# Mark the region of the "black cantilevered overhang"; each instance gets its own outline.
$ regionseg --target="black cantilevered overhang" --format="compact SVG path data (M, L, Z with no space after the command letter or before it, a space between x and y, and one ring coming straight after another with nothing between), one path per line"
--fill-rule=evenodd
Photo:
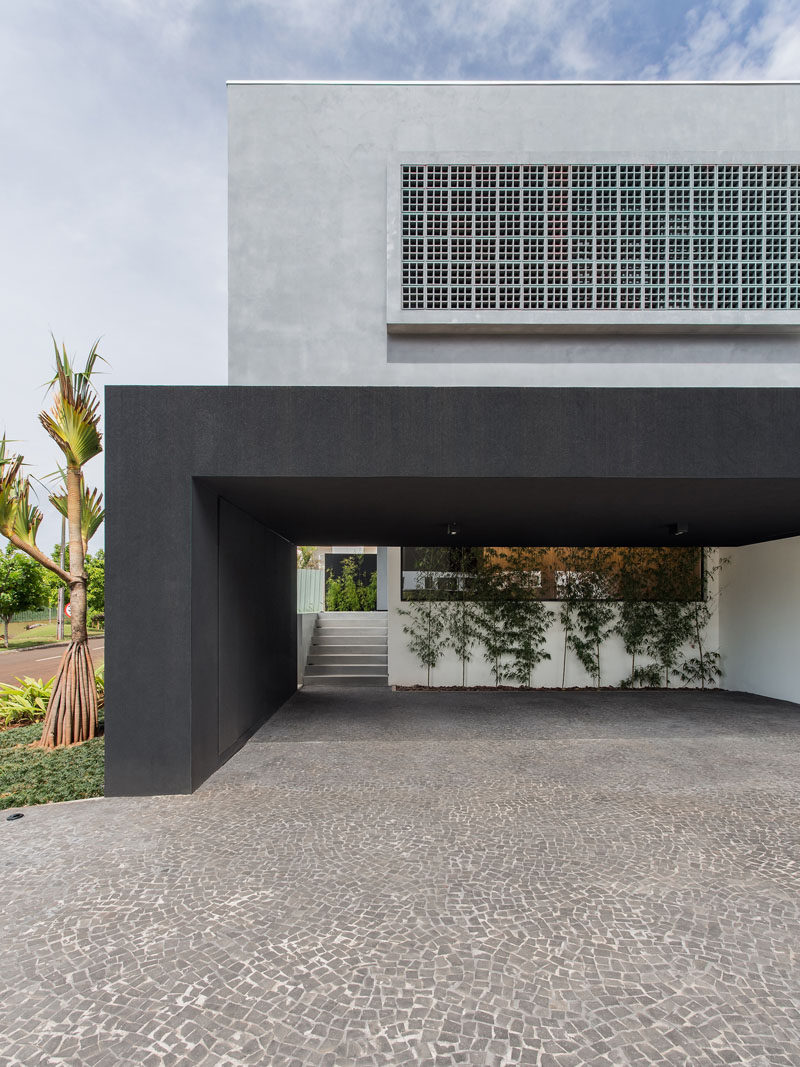
M107 452L107 788L110 793L184 792L196 787L291 693L294 685L294 543L449 544L446 523L457 521L462 544L675 544L671 524L689 525L680 543L737 545L800 533L800 391L792 389L577 389L302 387L111 387L106 390Z

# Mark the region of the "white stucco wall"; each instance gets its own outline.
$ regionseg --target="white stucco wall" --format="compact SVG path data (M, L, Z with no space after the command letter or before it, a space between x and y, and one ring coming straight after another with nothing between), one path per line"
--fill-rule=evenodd
M407 647L407 636L402 632L407 620L399 614L398 608L410 606L401 601L401 548L388 548L388 581L389 599L388 622L389 685L426 684L427 673ZM552 658L537 667L533 680L535 686L560 687L562 678L563 648L563 633L557 621L558 603L547 604L557 614L550 630L546 647ZM615 636L605 642L601 650L601 681L603 685L617 685L630 674L630 658L625 651L621 639ZM432 686L462 685L462 664L453 652L449 652L431 674ZM475 646L472 661L467 664L466 685L494 685L494 678L480 648ZM594 680L584 669L572 652L567 654L566 686L594 686ZM719 649L719 617L716 585L711 581L708 594L714 599L715 609L707 634L707 648ZM709 562L712 570L719 554L714 552Z
M724 655L726 688L800 702L800 536L781 540L722 550L732 561L722 578L720 602L720 632Z
M514 162L535 157L544 162L800 162L800 84L680 83L423 84L233 83L229 86L229 380L231 384L297 385L720 386L800 386L800 347L796 333L683 333L556 335L388 335L387 329L387 175L399 174L400 159ZM668 313L671 328L679 316Z
M298 685L302 684L303 678L316 624L318 617L318 613L297 613L297 657Z

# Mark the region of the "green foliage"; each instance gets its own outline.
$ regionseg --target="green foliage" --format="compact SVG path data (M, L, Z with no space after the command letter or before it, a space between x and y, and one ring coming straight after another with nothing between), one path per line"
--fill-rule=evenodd
M448 645L455 653L462 665L462 685L466 686L466 664L472 660L472 651L478 637L477 618L477 608L475 604L465 598L449 602L445 610L445 628Z
M636 657L644 654L648 646L649 636L654 626L655 616L654 604L646 601L627 600L620 604L616 627L616 631L622 639L626 651L631 657L631 671L627 681L628 686L633 686L637 671Z
M688 601L686 595L698 598L698 552L666 548L574 548L557 550L556 588L559 597L558 616L563 632L562 687L566 682L568 653L572 651L599 688L602 679L601 652L610 634L618 633L631 660L629 676L619 684L624 687L669 685L676 676L686 685L715 685L721 675L720 652L705 648L706 633L714 614L716 594ZM420 582L413 592L414 602L439 601L444 613L445 647L451 648L462 662L462 684L466 684L466 664L479 644L497 685L506 677L530 686L536 665L551 656L545 651L548 632L555 615L541 600L541 581L547 548L485 549L479 558L474 550L463 549L460 567L456 549L428 549L420 558ZM424 625L405 629L415 629L415 650L424 666L434 666L442 649L436 649L436 626L430 622L431 610ZM716 578L726 559L704 570L707 581ZM655 662L640 662L645 656Z
M38 608L44 603L46 596L43 568L28 555L14 550L10 543L0 555L0 618L3 622L5 647L8 648L8 624L14 614Z
M430 672L437 664L445 647L445 609L442 604L432 599L415 601L407 609L399 608L398 612L410 620L403 628L403 632L408 635L408 647L427 671L427 685L430 686Z
M345 557L342 563L342 575L338 579L333 577L333 572L329 570L326 594L326 611L375 611L377 603L377 572L372 572L369 582L365 584L358 582L358 573L364 555Z
M650 687L660 687L662 679L661 673L661 669L658 664L650 663L651 664L642 665L635 667L630 677L622 680L620 684L621 688Z
M307 569L311 568L313 561L313 554L317 547L308 545L304 546L297 546L297 569Z
M0 727L28 724L39 722L44 719L52 690L54 678L45 681L26 676L17 679L18 685L7 683L0 683ZM104 703L104 662L95 669L95 683L98 699L98 705L102 707Z
M518 681L523 685L531 686L533 672L538 664L545 660L551 659L550 653L545 650L547 635L555 615L553 611L547 608L541 600L530 600L513 603L506 619L507 635L512 662L506 673L506 677Z
M715 685L719 680L722 674L722 670L719 651L713 650L703 650L702 654L689 657L683 655L680 660L677 669L678 676L685 685L699 686L703 688Z
M29 724L44 720L53 682L52 678L47 682L26 676L16 680L20 683L17 687L9 683L0 683L0 725L5 726Z
M660 667L665 687L669 687L671 677L679 665L681 647L690 639L692 631L690 617L684 604L673 600L655 603L652 628L647 637L646 649Z
M60 351L54 337L56 373L50 384L55 390L53 404L49 412L41 412L39 418L42 425L64 454L68 467L78 469L102 451L102 436L99 430L99 401L92 379L96 362L100 358L98 350L99 341L94 343L82 372L73 366L63 345Z
M580 586L583 561L580 549L574 548L566 552L563 557L564 569L561 574L559 584L559 594L560 602L558 617L563 633L562 678L561 685L563 689L566 683L567 657L569 649L574 649L576 632L578 603L581 597Z
M102 505L103 495L96 489L89 489L86 484L82 473L80 483L80 511L81 535L85 554L89 542L104 521L105 511ZM66 486L67 472L59 467L59 472L63 486L62 491L50 495L49 500L64 519L68 519L68 494Z
M101 622L104 615L104 590L105 566L104 549L99 549L95 554L86 553L84 564L87 575L87 609L90 625ZM43 570L43 577L45 593L44 603L53 607L57 606L59 589L63 588L65 592L65 603L69 603L69 586L51 571ZM57 562L60 558L60 545L55 545L50 558ZM69 549L68 544L65 548L65 568L69 571Z
M654 625L654 607L647 597L652 580L653 554L651 548L629 547L621 550L617 583L618 591L621 598L615 631L621 638L626 651L631 657L631 670L628 679L619 683L624 687L629 688L635 685L637 678L637 656L642 656L646 651L649 635Z
M105 680L104 675L105 661L104 661L96 667L94 672L95 676L95 684L98 701L98 708L104 707L104 684Z
M660 667L664 685L668 687L680 661L681 648L691 638L692 628L690 616L690 605L681 597L695 564L691 557L678 553L673 553L661 562L656 562L651 572L651 590L655 601L651 628L646 640L646 651Z
M614 578L612 561L608 548L591 548L579 550L577 560L579 578L571 583L574 596L574 622L569 639L570 645L584 668L594 678L597 689L601 683L601 646L613 631L617 613L615 605L608 599Z
M0 810L30 805L102 796L104 789L104 739L100 737L77 745L52 749L33 748L29 746L41 736L42 726L37 724L0 731Z
M704 549L706 590L706 600L691 602L687 607L688 624L691 632L690 638L692 650L697 654L689 656L682 652L677 669L678 674L684 685L699 685L703 688L717 684L722 674L720 651L706 649L705 644L705 636L718 600L718 577L730 561L727 557L720 558L714 566L710 565L708 549ZM709 592L709 586L713 586L713 593Z
M541 600L541 583L543 550L539 548L516 546L498 554L500 566L491 570L492 579L498 583L497 596L504 604L504 636L507 652L512 661L504 669L504 677L527 686L531 686L533 673L537 665L552 656L545 650L547 634L555 615Z
M483 649L484 659L489 663L496 687L500 685L504 677L505 659L509 651L509 642L507 634L507 624L510 613L507 598L507 585L503 572L502 555L492 550L485 553L476 581L475 592L477 597L475 623L477 634Z
M85 561L85 567L87 574L87 603L89 619L104 615L105 556L102 548L92 555L87 554Z
M485 660L489 663L494 679L495 685L499 686L503 680L505 668L505 658L509 650L506 634L506 624L507 612L506 605L498 599L482 600L476 604L476 628L483 650Z

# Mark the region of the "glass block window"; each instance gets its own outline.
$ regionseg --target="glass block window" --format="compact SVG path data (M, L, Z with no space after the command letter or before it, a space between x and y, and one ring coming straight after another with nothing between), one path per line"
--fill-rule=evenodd
M800 165L418 165L402 167L402 306L404 310L759 310L800 308Z

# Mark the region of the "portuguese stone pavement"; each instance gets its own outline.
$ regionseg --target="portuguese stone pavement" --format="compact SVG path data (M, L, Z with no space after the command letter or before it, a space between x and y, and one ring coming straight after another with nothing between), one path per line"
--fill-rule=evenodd
M26 809L22 820L0 820L0 1064L15 1067L46 1065L275 1065L281 1067L444 1065L751 1065L777 1067L800 1065L800 707L726 693L402 693L319 689L300 693L194 796L94 800Z

